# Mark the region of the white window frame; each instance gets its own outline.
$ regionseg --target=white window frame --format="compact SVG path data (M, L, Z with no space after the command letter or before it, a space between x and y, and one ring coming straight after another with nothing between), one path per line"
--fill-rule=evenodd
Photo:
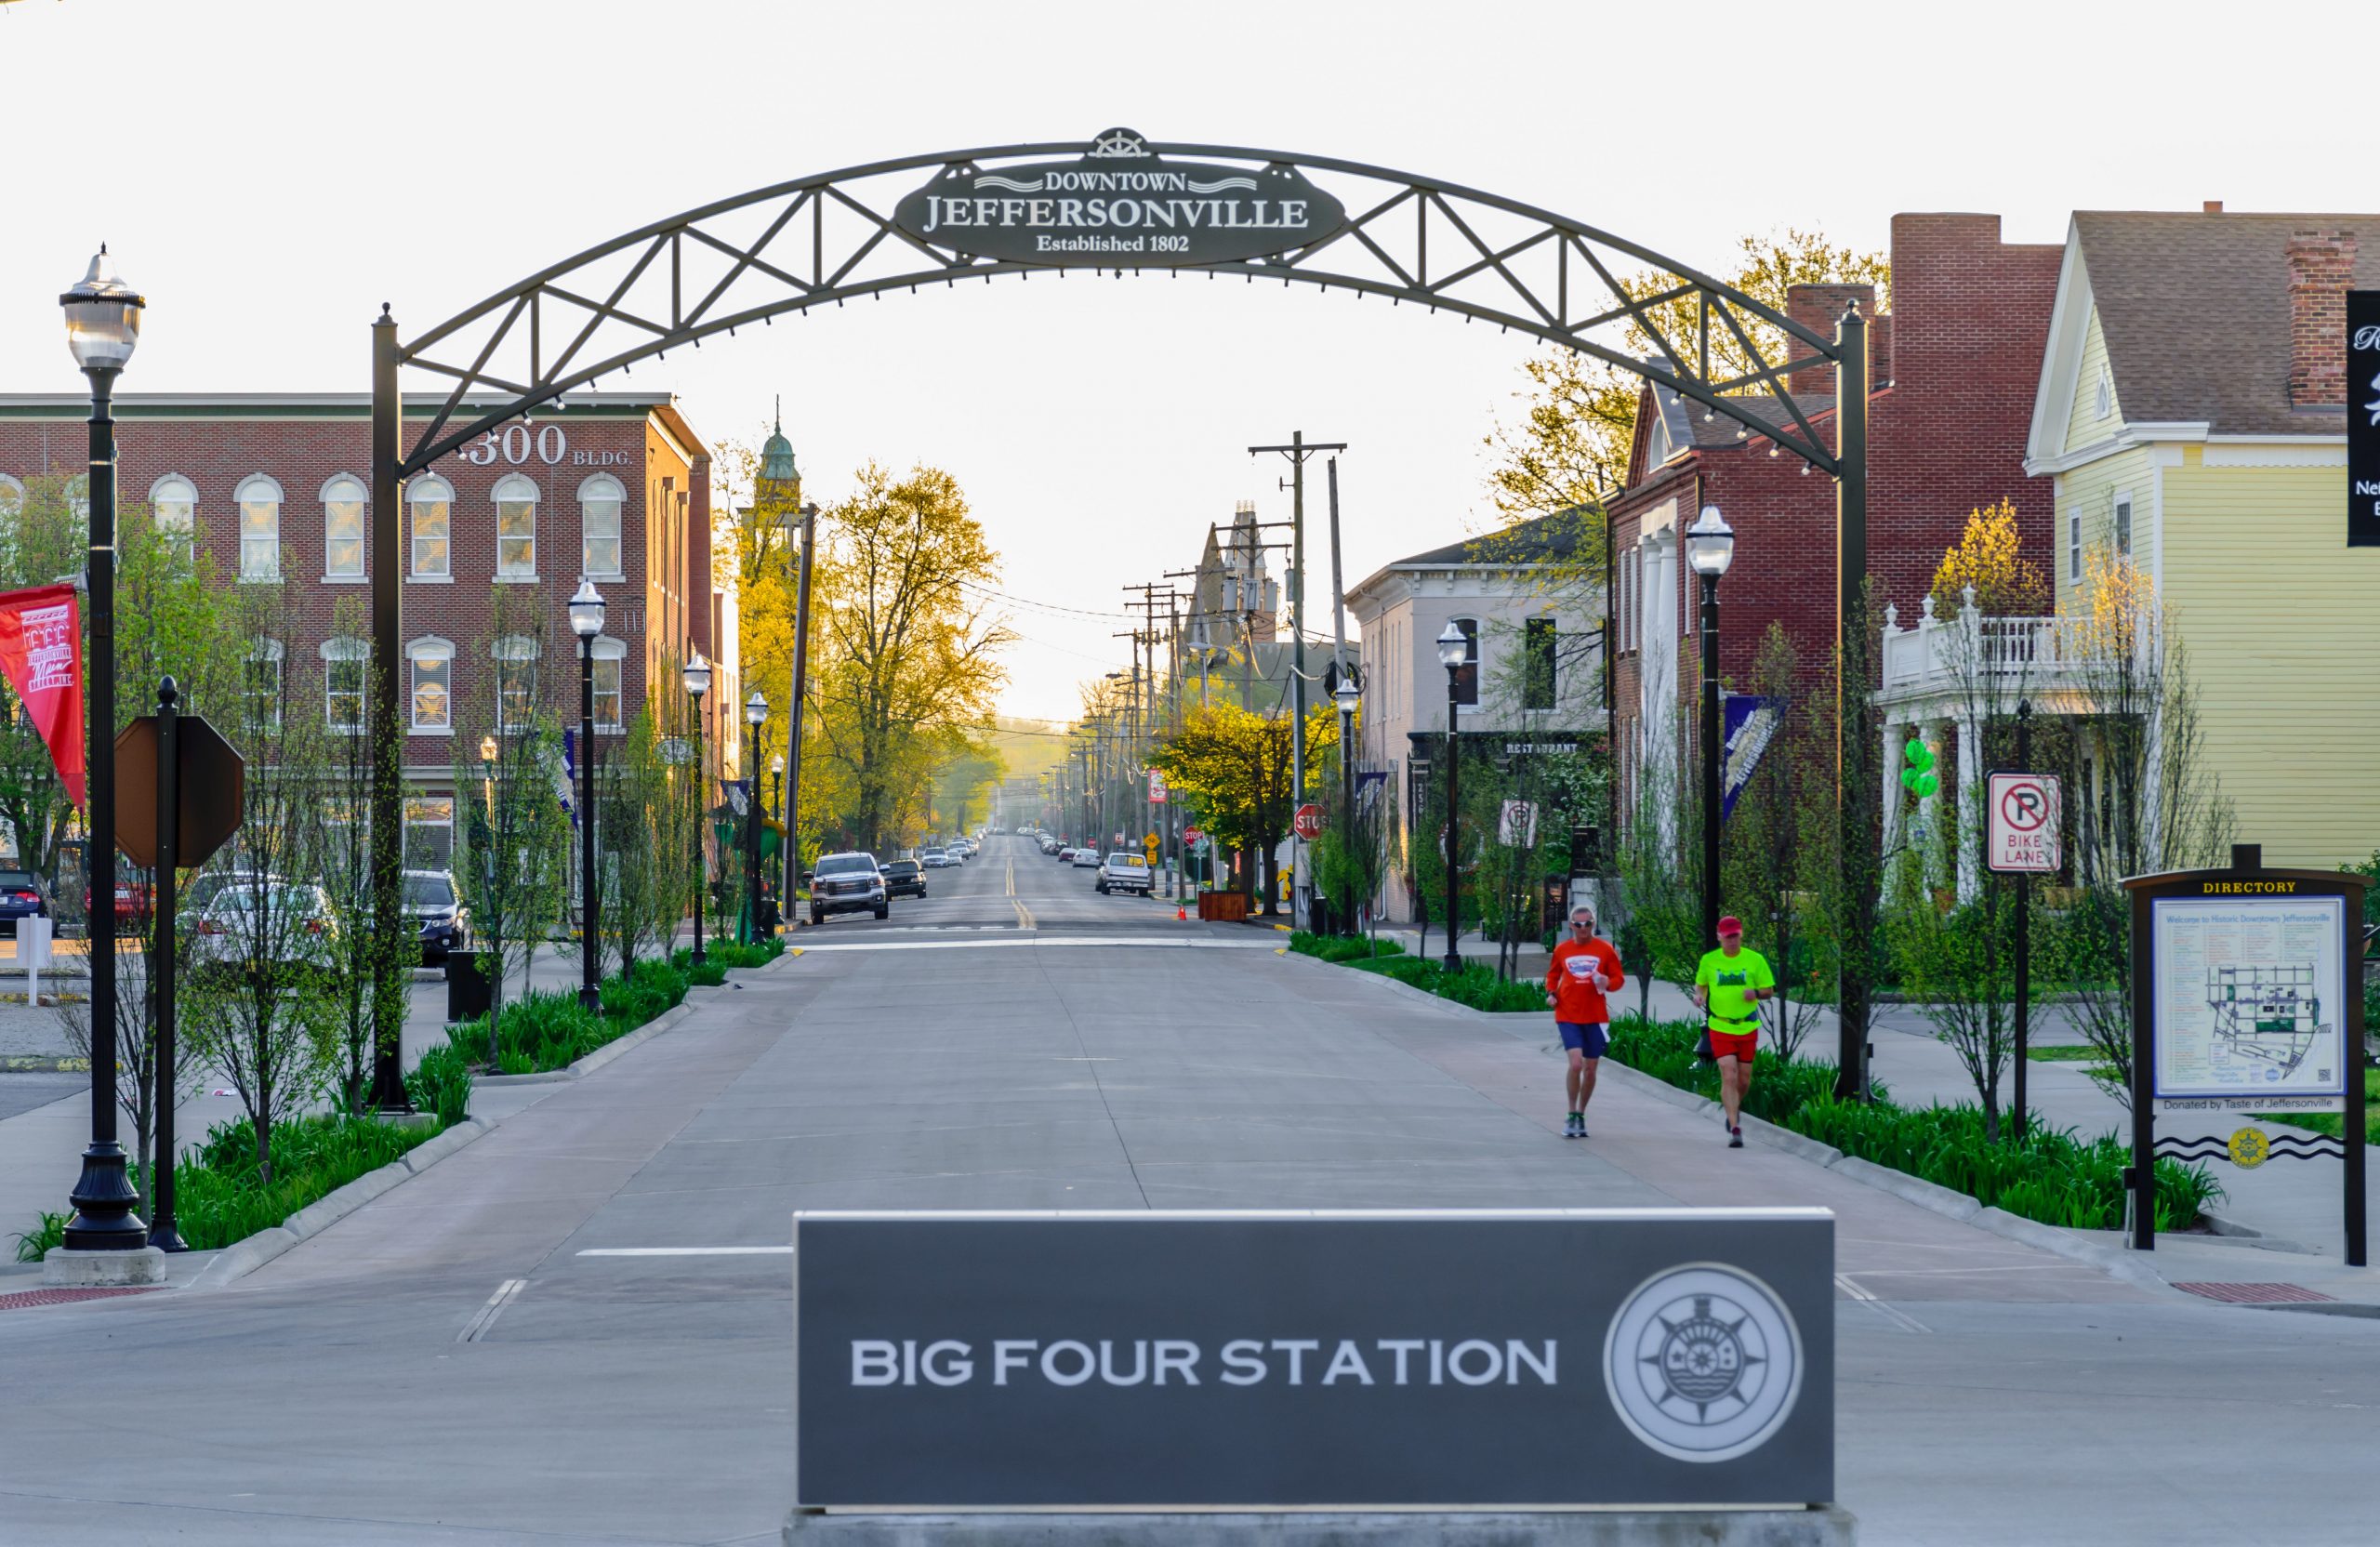
M361 734L366 727L369 710L369 669L360 669L352 694L338 693L334 686L337 668L347 664L369 662L370 645L366 640L347 636L325 640L318 649L323 661L325 724L334 734ZM341 697L352 697L356 708L352 721L343 723L337 713L336 703Z
M198 495L194 481L177 472L160 476L152 485L149 494L153 525L160 536L169 541L178 539L185 562L194 560ZM186 507L178 521L169 519L163 508L169 503Z
M281 515L285 503L282 487L271 476L254 473L242 481L235 493L234 505L237 517L239 578L243 583L271 584L281 581ZM248 513L250 504L270 504L272 509L272 529L269 537L249 531ZM251 544L271 542L271 564L269 570L251 564Z
M328 584L364 584L367 582L370 533L369 494L364 482L351 473L337 473L324 483L319 496L324 508L324 583ZM356 536L351 539L334 537L331 527L333 504L352 504L357 515ZM352 571L333 568L332 561L333 543L350 540L355 543L356 563Z
M431 636L416 640L405 647L408 674L407 715L410 735L452 736L456 691L454 666L456 654L454 643L443 638ZM427 661L444 666L445 721L442 724L423 721L419 716L420 667Z
M452 484L443 477L427 473L408 482L405 493L407 529L407 577L410 582L431 584L453 584L455 493ZM419 509L425 506L443 506L443 536L426 540L419 531ZM425 568L422 562L422 543L430 539L443 544L440 568Z
M589 651L594 669L595 728L600 732L621 734L625 733L625 662L628 651L625 641L605 636L592 641ZM613 669L614 716L608 720L603 717L602 707L605 692L602 680L604 667L608 664Z
M607 474L596 474L583 481L577 491L581 519L582 574L590 580L625 581L625 522L626 492L619 481ZM589 506L601 501L609 501L613 506L612 530L607 538L591 530ZM590 545L599 540L609 540L614 546L613 565L598 568Z
M2111 499L2109 541L2111 553L2128 559L2132 554L2135 506L2132 492L2127 489L2116 491Z
M541 492L534 481L523 475L513 472L497 481L490 494L496 519L496 561L494 579L500 584L536 584L539 578L536 570L537 530ZM529 509L528 553L526 568L508 568L506 561L507 544L524 540L517 535L509 536L503 532L503 507L513 503L525 503Z
M540 686L541 650L537 640L525 635L509 635L494 641L489 652L496 674L496 733L500 736L514 734L524 728L522 724L508 722L505 712L508 680L507 666L523 661L530 663L527 694L527 714L532 719L540 706Z
M1465 623L1471 626L1466 632L1467 648L1465 664L1472 668L1471 695L1468 702L1456 701L1456 708L1475 711L1481 707L1484 695L1484 675L1483 620L1474 616L1459 615L1450 618L1450 624L1460 630Z
M2109 417L2113 410L2113 401L2111 377L2104 365L2097 376L2095 390L2095 401L2096 417L2101 419Z

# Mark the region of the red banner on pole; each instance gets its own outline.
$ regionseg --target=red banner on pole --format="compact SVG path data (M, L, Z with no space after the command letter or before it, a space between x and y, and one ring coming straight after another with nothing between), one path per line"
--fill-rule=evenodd
M0 669L24 704L32 723L39 730L75 807L85 805L86 766L84 696L78 602L72 586L56 585L0 594Z

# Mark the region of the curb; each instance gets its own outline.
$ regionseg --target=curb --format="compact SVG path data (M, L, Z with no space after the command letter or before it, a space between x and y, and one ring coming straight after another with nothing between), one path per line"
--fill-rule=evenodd
M691 1011L691 1002L683 1002L642 1025L594 1050L562 1069L534 1072L521 1075L475 1076L474 1085L501 1089L518 1086L575 1080L600 1068L634 1047L676 1025Z
M282 1224L260 1231L219 1250L184 1288L191 1290L210 1290L227 1287L388 1192L488 1131L493 1125L479 1117L469 1117L396 1159L337 1189L290 1216Z
M2175 1289L2131 1253L2077 1238L2062 1229L2024 1219L1955 1191L1855 1157L1746 1114L1741 1123L1747 1137L1958 1222L2104 1271L2111 1276L2162 1298L2201 1303L2198 1297ZM1600 1078L1617 1078L1630 1088L1690 1111L1707 1111L1717 1104L1607 1058ZM1478 1020L1507 1023L1504 1029L1520 1037L1516 1014L1482 1012L1375 973L1356 972L1352 976L1372 979L1395 990ZM1312 958L1302 958L1319 967L1334 966Z

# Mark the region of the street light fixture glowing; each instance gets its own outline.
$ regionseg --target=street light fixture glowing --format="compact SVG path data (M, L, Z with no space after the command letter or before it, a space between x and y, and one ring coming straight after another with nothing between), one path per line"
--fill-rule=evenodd
M697 654L682 668L681 676L683 685L688 694L698 701L706 695L711 684L712 668L703 656Z
M1451 670L1468 662L1470 640L1451 619L1435 641L1437 658L1443 666Z
M782 774L785 771L787 764L786 758L780 753L773 756L771 763L771 772L775 774Z
M135 350L145 299L122 282L103 244L82 281L59 298L65 315L70 350L83 370L122 370Z
M1351 715L1355 712L1360 701L1360 688L1351 680L1342 681L1334 692L1334 697L1337 707L1342 713Z
M590 579L582 577L581 583L568 602L568 615L574 632L581 641L591 641L600 635L603 627L605 603Z
M1715 578L1723 576L1730 567L1735 541L1735 535L1716 506L1705 506L1696 522L1688 528L1686 536L1688 563L1697 575Z
M498 745L493 734L485 734L479 746L480 758L483 764L491 764L497 760L498 752Z
M768 716L768 704L763 694L757 688L748 697L746 707L747 721L756 729L764 723Z

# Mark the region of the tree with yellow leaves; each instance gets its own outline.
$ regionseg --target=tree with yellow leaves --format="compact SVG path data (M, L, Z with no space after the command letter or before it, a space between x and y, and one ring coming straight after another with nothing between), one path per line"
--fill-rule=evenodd
M2004 497L1995 506L1973 509L1959 542L1946 550L1930 587L1937 617L1954 617L1963 604L1965 588L1973 587L1977 609L1986 616L2020 616L2043 614L2049 609L2052 588L2038 568L2024 558L2016 514L2012 501Z

